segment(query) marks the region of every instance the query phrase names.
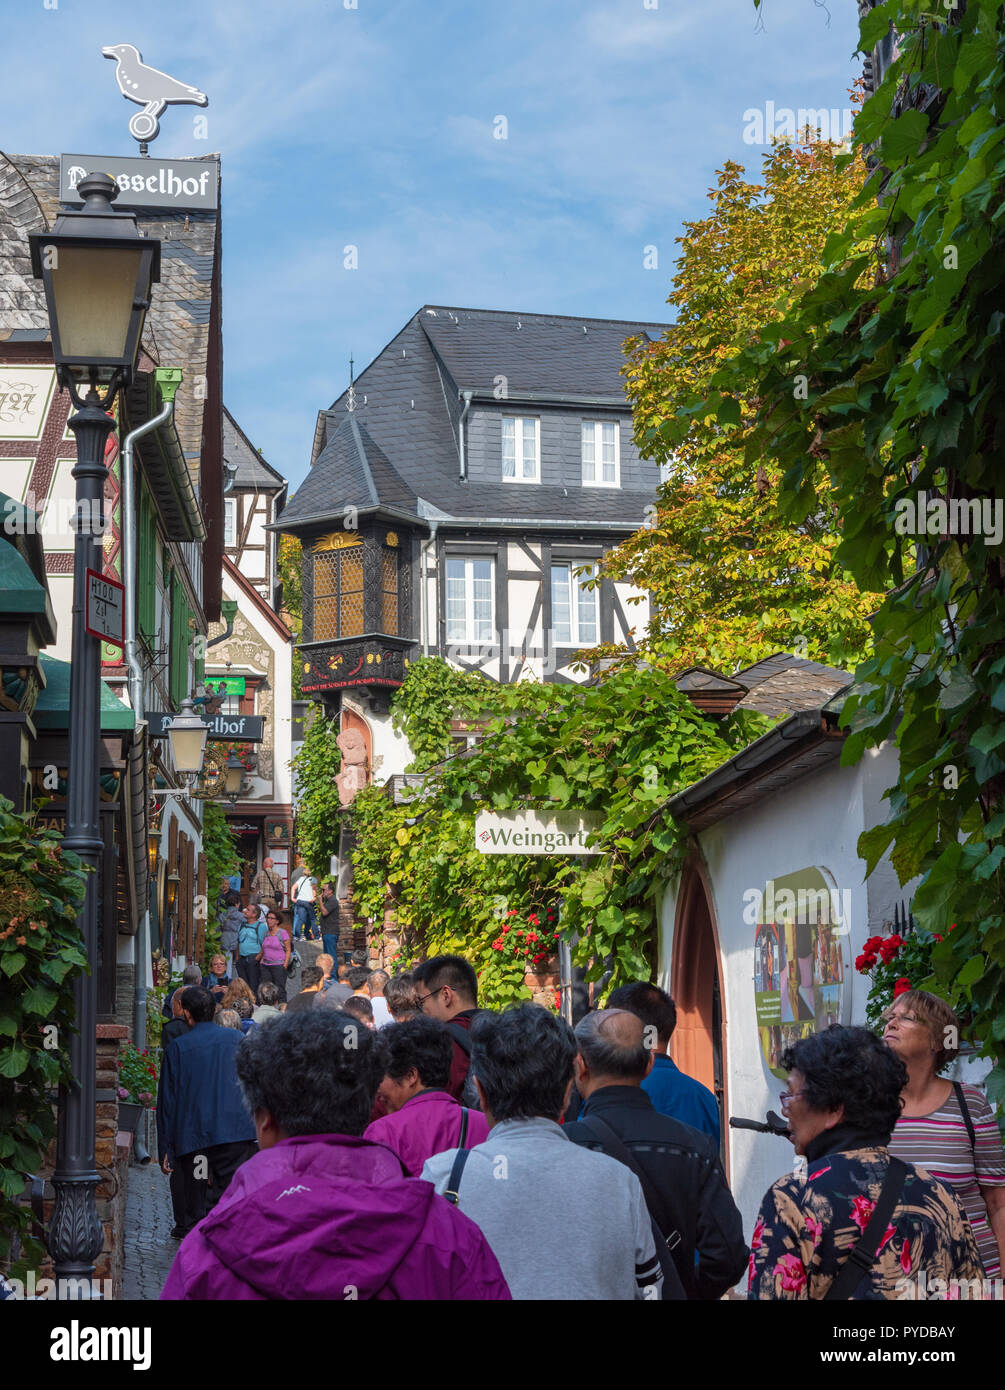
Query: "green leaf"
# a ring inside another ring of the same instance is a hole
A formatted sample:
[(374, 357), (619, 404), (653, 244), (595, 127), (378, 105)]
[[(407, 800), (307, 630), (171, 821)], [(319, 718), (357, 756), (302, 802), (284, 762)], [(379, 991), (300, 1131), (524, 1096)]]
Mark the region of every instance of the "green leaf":
[(985, 961), (983, 955), (978, 954), (969, 958), (966, 963), (956, 976), (955, 984), (961, 988), (969, 988), (983, 977), (985, 970)]
[(27, 1067), (30, 1059), (30, 1053), (24, 1049), (13, 1047), (9, 1049), (0, 1049), (0, 1075), (10, 1078), (14, 1078), (21, 1075)]
[(905, 112), (885, 128), (880, 139), (880, 147), (884, 163), (893, 168), (901, 163), (917, 150), (928, 129), (928, 118), (920, 112), (912, 109)]
[(0, 969), (4, 974), (11, 976), (23, 969), (26, 963), (26, 956), (22, 953), (18, 951), (4, 953), (0, 958)]
[(22, 997), (22, 1003), (25, 1013), (47, 1015), (51, 1013), (58, 999), (56, 992), (38, 984), (27, 990)]

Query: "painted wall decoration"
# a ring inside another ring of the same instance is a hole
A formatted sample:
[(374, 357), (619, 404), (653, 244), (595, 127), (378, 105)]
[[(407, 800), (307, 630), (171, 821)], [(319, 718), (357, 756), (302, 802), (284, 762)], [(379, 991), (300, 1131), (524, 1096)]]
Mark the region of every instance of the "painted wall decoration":
[(800, 1038), (846, 1020), (851, 998), (844, 985), (848, 975), (847, 949), (850, 893), (838, 894), (818, 868), (810, 867), (768, 882), (760, 899), (754, 938), (754, 987), (756, 1020), (762, 1053), (771, 1072), (784, 1081), (786, 1075), (779, 1062), (785, 1049)]
[(35, 440), (40, 438), (52, 396), (55, 382), (55, 371), (52, 367), (24, 366), (9, 363), (0, 365), (0, 439), (21, 440)]

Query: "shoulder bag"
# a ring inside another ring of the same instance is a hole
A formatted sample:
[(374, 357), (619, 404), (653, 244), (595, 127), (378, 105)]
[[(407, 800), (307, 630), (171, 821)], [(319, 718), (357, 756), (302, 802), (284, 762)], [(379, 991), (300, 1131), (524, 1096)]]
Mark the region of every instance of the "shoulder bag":
[(897, 1157), (890, 1157), (888, 1170), (871, 1216), (862, 1234), (848, 1253), (822, 1301), (849, 1300), (866, 1274), (870, 1271), (877, 1257), (878, 1247), (899, 1199), (909, 1170), (908, 1165)]

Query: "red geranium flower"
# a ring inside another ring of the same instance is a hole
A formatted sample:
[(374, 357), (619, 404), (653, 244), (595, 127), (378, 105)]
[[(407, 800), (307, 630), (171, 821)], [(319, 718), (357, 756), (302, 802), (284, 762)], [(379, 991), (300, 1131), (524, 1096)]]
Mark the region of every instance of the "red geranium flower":
[(862, 953), (856, 958), (855, 965), (856, 970), (860, 973), (865, 973), (871, 970), (876, 964), (876, 958), (874, 954)]
[(910, 980), (906, 977), (901, 977), (894, 983), (893, 997), (895, 999), (905, 992), (912, 988)]

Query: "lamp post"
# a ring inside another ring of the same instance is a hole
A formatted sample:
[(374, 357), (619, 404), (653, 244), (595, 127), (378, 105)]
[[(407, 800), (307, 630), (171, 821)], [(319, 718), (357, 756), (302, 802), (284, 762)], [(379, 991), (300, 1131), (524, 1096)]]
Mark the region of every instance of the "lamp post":
[(102, 570), (101, 536), (104, 528), (105, 444), (115, 424), (108, 412), (118, 390), (131, 382), (152, 284), (159, 279), (160, 242), (140, 236), (133, 213), (117, 213), (111, 206), (119, 188), (107, 174), (91, 174), (77, 184), (85, 206), (79, 211), (61, 213), (50, 232), (29, 235), (34, 276), (43, 281), (51, 328), (54, 362), (60, 384), (68, 389), (78, 412), (67, 422), (77, 441), (76, 496), (70, 690), (69, 759), (65, 847), (77, 853), (90, 872), (77, 926), (92, 972), (75, 977), (74, 998), (77, 1028), (68, 1041), (73, 1084), (60, 1087), (53, 1211), (47, 1244), (57, 1278), (90, 1278), (104, 1239), (96, 1205), (95, 1096), (97, 989), (97, 870), (103, 843), (99, 818), (100, 678), (99, 639), (86, 633), (87, 569)]

